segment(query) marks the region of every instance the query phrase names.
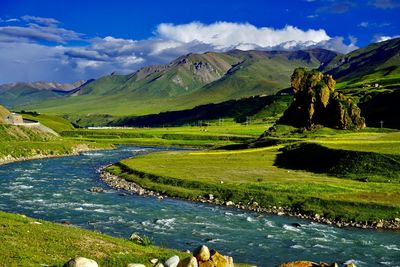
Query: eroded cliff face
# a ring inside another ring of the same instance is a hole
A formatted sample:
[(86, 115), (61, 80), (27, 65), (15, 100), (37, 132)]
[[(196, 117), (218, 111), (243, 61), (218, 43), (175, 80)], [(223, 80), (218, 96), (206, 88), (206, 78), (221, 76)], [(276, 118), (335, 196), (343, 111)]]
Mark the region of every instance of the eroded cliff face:
[(339, 129), (361, 129), (365, 127), (365, 120), (361, 115), (361, 111), (351, 99), (334, 90), (336, 83), (331, 75), (325, 75), (318, 71), (313, 70), (309, 71), (304, 68), (297, 68), (294, 72), (291, 78), (291, 85), (294, 92), (294, 101), (277, 123), (292, 125), (298, 127), (302, 127), (311, 128), (316, 125), (322, 125), (328, 127)]

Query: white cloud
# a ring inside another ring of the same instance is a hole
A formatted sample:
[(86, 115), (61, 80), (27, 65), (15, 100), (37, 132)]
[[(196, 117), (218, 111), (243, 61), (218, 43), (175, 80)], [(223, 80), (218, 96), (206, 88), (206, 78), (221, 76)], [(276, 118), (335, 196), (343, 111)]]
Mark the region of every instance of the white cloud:
[(59, 21), (53, 18), (46, 18), (33, 16), (26, 15), (21, 17), (21, 19), (25, 21), (30, 22), (36, 23), (48, 26), (51, 26), (56, 25), (60, 23)]
[(16, 18), (13, 18), (5, 20), (5, 22), (17, 22), (20, 20)]
[(377, 35), (379, 36), (375, 36), (373, 40), (373, 42), (381, 42), (389, 40), (396, 38), (400, 38), (400, 35), (390, 36)]
[(317, 30), (312, 29), (304, 31), (293, 26), (288, 25), (281, 29), (277, 29), (266, 27), (259, 28), (247, 23), (242, 24), (240, 23), (218, 22), (207, 25), (197, 22), (193, 22), (188, 24), (176, 25), (163, 23), (158, 26), (157, 31), (158, 36), (162, 39), (171, 40), (182, 43), (189, 43), (195, 41), (211, 45), (217, 49), (230, 49), (242, 44), (253, 44), (263, 48), (273, 47), (291, 41), (298, 43), (312, 42), (316, 43), (329, 40), (330, 38), (325, 31), (321, 29)]
[[(178, 25), (164, 23), (159, 25), (151, 38), (140, 40), (123, 39), (110, 36), (102, 38), (82, 39), (82, 35), (73, 31), (57, 27), (59, 23), (56, 19), (24, 16), (24, 20), (29, 22), (24, 26), (8, 26), (0, 27), (0, 66), (3, 70), (0, 74), (0, 83), (19, 81), (52, 80), (50, 81), (69, 82), (82, 79), (96, 78), (115, 71), (119, 73), (130, 73), (146, 65), (166, 63), (182, 55), (189, 53), (201, 53), (209, 51), (227, 51), (232, 49), (251, 50), (272, 50), (277, 49), (284, 50), (305, 49), (319, 47), (346, 53), (357, 48), (355, 44), (356, 39), (350, 36), (350, 44), (345, 44), (343, 37), (331, 37), (322, 29), (310, 29), (304, 30), (288, 25), (280, 29), (268, 27), (259, 27), (246, 23), (217, 22), (210, 24), (204, 24), (197, 22)], [(68, 46), (68, 40), (78, 40), (86, 42), (79, 46)], [(42, 44), (43, 41), (57, 42), (58, 46)]]

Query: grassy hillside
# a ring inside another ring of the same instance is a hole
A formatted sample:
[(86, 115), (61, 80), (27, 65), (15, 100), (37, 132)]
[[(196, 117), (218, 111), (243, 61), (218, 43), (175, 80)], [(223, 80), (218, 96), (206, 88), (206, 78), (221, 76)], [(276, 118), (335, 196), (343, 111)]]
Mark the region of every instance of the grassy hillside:
[(21, 114), (24, 118), (40, 122), (42, 124), (50, 128), (59, 133), (63, 132), (64, 131), (73, 130), (74, 126), (67, 120), (59, 116), (47, 114), (40, 114), (33, 112), (22, 112)]
[(323, 67), (322, 71), (332, 75), (337, 81), (350, 83), (354, 84), (359, 82), (368, 83), (389, 83), (400, 82), (400, 38), (396, 38), (388, 41), (378, 43), (374, 43), (364, 48), (358, 49), (346, 55), (339, 55), (328, 64)]
[(26, 105), (37, 103), (42, 101), (61, 97), (60, 95), (50, 90), (39, 90), (35, 88), (27, 87), (21, 88), (16, 88), (2, 92), (0, 90), (0, 104), (5, 105), (8, 107), (14, 107), (19, 105), (22, 103)]
[(187, 109), (203, 104), (216, 103), (228, 100), (257, 95), (270, 95), (288, 86), (290, 76), (294, 68), (301, 66), (312, 68), (317, 68), (323, 63), (329, 62), (336, 54), (326, 50), (317, 49), (308, 51), (280, 52), (234, 51), (227, 53), (219, 53), (191, 54), (181, 57), (170, 63), (165, 65), (146, 67), (131, 75), (123, 76), (113, 75), (104, 77), (84, 87), (72, 96), (31, 105), (21, 108), (54, 113), (132, 115), (156, 114), (160, 112)]

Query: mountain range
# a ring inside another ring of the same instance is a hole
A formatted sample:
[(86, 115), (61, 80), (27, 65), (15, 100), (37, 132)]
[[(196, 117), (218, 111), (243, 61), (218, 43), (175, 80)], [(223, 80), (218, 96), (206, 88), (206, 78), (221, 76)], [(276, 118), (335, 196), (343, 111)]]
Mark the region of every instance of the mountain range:
[(327, 64), (338, 55), (331, 51), (320, 49), (299, 51), (241, 51), (237, 50), (221, 53), (189, 54), (178, 58), (168, 64), (145, 67), (129, 75), (111, 74), (90, 82), (69, 94), (60, 95), (53, 90), (49, 93), (42, 90), (28, 91), (26, 95), (19, 95), (9, 101), (9, 95), (15, 90), (9, 90), (0, 94), (1, 103), (19, 109), (31, 109), (45, 112), (90, 114), (97, 113), (117, 115), (137, 115), (152, 114), (165, 111), (188, 109), (203, 104), (214, 103), (257, 95), (270, 95), (289, 86), (289, 77), (295, 67), (317, 68), (323, 64)]
[[(322, 49), (316, 49), (293, 51), (245, 51), (235, 50), (223, 53), (210, 52), (202, 54), (188, 54), (180, 57), (167, 64), (144, 67), (129, 75), (120, 75), (113, 73), (95, 80), (81, 81), (73, 85), (19, 84), (0, 86), (0, 103), (12, 108), (78, 116), (93, 114), (106, 114), (114, 116), (140, 116), (170, 111), (189, 110), (197, 106), (256, 96), (272, 95), (289, 86), (290, 76), (295, 68), (302, 67), (320, 70), (325, 73), (330, 74), (338, 81), (337, 88), (353, 97), (364, 106), (382, 106), (381, 100), (377, 104), (375, 99), (382, 99), (382, 94), (395, 93), (391, 96), (397, 96), (396, 89), (400, 87), (400, 38), (375, 43), (345, 55)], [(383, 114), (388, 110), (385, 106)]]

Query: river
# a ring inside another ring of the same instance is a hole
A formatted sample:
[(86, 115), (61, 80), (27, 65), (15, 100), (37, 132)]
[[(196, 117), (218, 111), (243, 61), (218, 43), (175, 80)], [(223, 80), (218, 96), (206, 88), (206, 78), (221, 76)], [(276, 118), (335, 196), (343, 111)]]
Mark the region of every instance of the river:
[[(194, 248), (201, 243), (234, 257), (235, 262), (255, 263), (259, 266), (275, 266), (284, 261), (305, 259), (310, 260), (342, 263), (352, 261), (362, 267), (371, 266), (400, 266), (400, 232), (380, 231), (350, 228), (342, 229), (290, 217), (250, 212), (228, 208), (173, 199), (159, 200), (153, 197), (121, 194), (121, 192), (110, 188), (100, 180), (98, 171), (100, 167), (137, 154), (168, 149), (162, 148), (122, 146), (115, 150), (89, 152), (76, 156), (19, 162), (0, 166), (0, 210), (25, 214), (32, 217), (58, 222), (66, 221), (84, 228), (100, 231), (113, 236), (127, 238), (134, 232), (151, 237), (155, 244), (185, 250)], [(108, 190), (104, 193), (92, 193), (87, 190), (92, 187), (102, 187)], [(299, 223), (302, 227), (294, 227), (293, 223)]]

